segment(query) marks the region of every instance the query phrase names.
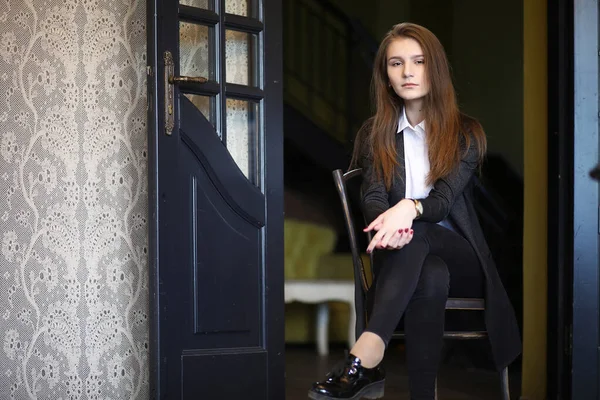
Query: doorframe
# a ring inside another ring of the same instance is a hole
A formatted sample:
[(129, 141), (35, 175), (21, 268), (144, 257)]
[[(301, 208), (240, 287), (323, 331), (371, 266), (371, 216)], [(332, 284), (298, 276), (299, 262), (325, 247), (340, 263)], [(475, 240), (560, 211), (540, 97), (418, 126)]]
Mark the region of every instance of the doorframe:
[(573, 236), (573, 133), (573, 67), (572, 63), (573, 47), (573, 0), (548, 1), (548, 177), (548, 271), (547, 384), (548, 399), (570, 399), (571, 377), (571, 350), (573, 282)]
[(148, 133), (147, 137), (148, 155), (148, 224), (149, 228), (148, 239), (149, 303), (149, 399), (157, 399), (157, 394), (161, 393), (160, 386), (162, 379), (160, 379), (160, 343), (159, 332), (160, 310), (158, 306), (158, 295), (159, 291), (158, 278), (159, 257), (158, 232), (158, 165), (158, 141), (160, 117), (158, 105), (152, 104), (153, 99), (158, 98), (158, 88), (157, 71), (153, 70), (153, 65), (158, 65), (159, 58), (157, 53), (158, 45), (158, 17), (159, 13), (158, 0), (146, 0), (147, 58), (147, 121)]
[[(267, 216), (264, 248), (270, 249), (266, 254), (264, 275), (266, 284), (263, 291), (268, 309), (264, 311), (266, 316), (265, 321), (270, 321), (264, 344), (268, 350), (268, 366), (269, 400), (285, 399), (285, 367), (284, 352), (285, 346), (284, 327), (284, 220), (283, 123), (283, 7), (282, 0), (263, 0), (264, 44), (262, 51), (264, 70), (263, 72), (268, 79), (263, 79), (266, 102), (264, 109), (264, 132), (268, 134), (277, 133), (277, 138), (271, 138), (266, 141), (267, 145), (263, 150), (265, 160), (261, 177), (265, 180)], [(272, 164), (276, 168), (267, 168)]]

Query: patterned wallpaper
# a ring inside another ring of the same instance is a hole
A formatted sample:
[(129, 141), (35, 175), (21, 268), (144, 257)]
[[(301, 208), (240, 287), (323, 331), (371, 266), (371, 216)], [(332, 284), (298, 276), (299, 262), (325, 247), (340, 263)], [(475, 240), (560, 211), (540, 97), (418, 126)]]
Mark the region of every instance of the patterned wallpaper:
[(0, 342), (0, 399), (142, 399), (148, 397), (147, 223), (145, 35), (145, 2), (137, 0), (0, 0), (0, 138)]

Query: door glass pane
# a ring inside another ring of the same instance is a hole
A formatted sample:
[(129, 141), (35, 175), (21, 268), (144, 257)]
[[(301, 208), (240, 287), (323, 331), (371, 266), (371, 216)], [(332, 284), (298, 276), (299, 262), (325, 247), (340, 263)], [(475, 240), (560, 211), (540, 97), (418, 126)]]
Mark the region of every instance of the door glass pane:
[(216, 116), (215, 118), (215, 97), (192, 94), (184, 94), (205, 117), (215, 127)]
[(243, 100), (231, 99), (227, 99), (226, 104), (227, 109), (226, 116), (227, 131), (226, 142), (227, 147), (230, 153), (243, 173), (252, 183), (256, 184), (256, 166), (258, 150), (257, 144), (258, 122), (258, 104), (256, 103)]
[(214, 0), (180, 0), (179, 3), (183, 5), (199, 8), (210, 10), (214, 10)]
[(257, 65), (258, 58), (256, 50), (257, 48), (257, 39), (256, 35), (232, 30), (226, 30), (226, 73), (227, 83), (232, 83), (250, 86), (257, 86), (256, 71), (258, 70)]
[(256, 18), (254, 10), (256, 4), (255, 0), (225, 0), (225, 11), (226, 13)]
[(212, 27), (185, 22), (180, 22), (180, 75), (197, 77), (200, 76), (205, 77), (211, 80), (215, 79), (214, 47), (213, 42), (214, 33)]

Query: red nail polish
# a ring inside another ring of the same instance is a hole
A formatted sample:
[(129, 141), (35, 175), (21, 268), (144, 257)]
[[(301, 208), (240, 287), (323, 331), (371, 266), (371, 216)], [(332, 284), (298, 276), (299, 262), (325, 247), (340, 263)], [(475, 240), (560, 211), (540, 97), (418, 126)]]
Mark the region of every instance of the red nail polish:
[(398, 233), (402, 233), (403, 231), (403, 229), (399, 229), (398, 232)]
[(411, 228), (410, 233), (411, 234), (415, 233), (414, 232)]
[(405, 228), (405, 232), (408, 233), (409, 232), (409, 228)]

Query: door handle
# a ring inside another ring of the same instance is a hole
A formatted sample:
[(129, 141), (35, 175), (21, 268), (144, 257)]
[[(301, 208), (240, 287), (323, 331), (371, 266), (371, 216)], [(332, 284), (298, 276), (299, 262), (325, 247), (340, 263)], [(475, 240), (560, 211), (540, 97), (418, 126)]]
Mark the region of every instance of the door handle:
[(200, 77), (178, 76), (171, 76), (173, 75), (169, 76), (168, 81), (171, 84), (189, 83), (198, 84), (202, 84), (207, 83), (208, 79), (204, 77)]
[(209, 80), (204, 77), (174, 76), (174, 66), (173, 57), (170, 51), (164, 51), (164, 61), (165, 65), (164, 74), (165, 107), (164, 113), (165, 121), (165, 132), (167, 135), (171, 135), (174, 128), (174, 92), (173, 85), (189, 83), (196, 84), (204, 84)]

